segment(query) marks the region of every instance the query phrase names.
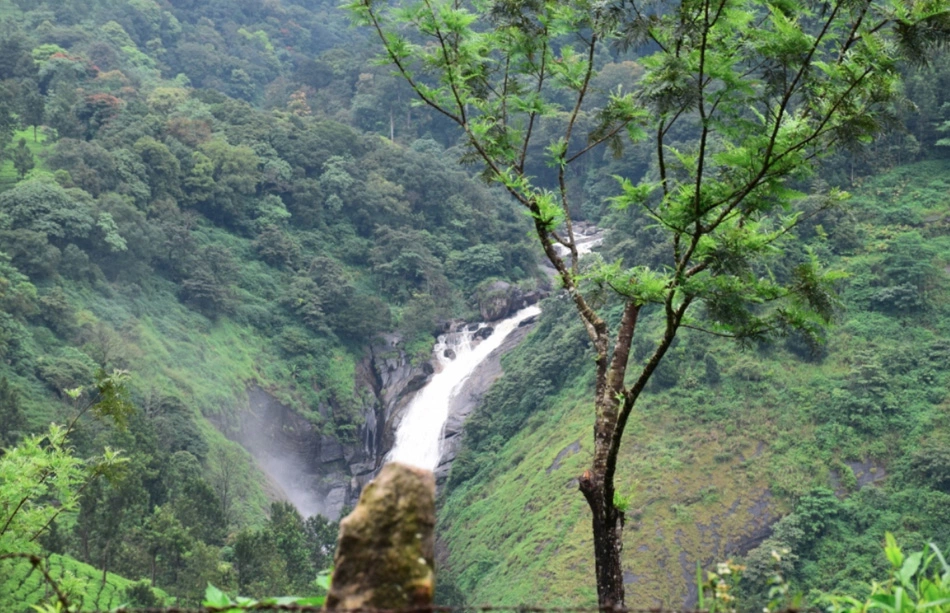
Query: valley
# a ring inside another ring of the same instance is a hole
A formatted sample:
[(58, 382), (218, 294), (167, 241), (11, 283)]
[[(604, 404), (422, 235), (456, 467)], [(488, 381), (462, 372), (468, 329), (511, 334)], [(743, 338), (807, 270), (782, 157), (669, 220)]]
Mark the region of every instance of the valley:
[[(686, 37), (715, 59), (714, 85), (682, 90), (670, 85), (673, 73), (695, 85), (699, 47), (668, 66), (667, 45), (588, 36), (603, 15), (574, 3), (494, 3), (495, 13), (462, 15), (445, 5), (460, 53), (429, 57), (421, 35), (377, 3), (306, 0), (0, 0), (0, 610), (18, 613), (53, 601), (28, 556), (40, 556), (83, 610), (201, 605), (209, 584), (232, 596), (323, 595), (320, 573), (332, 567), (339, 523), (386, 462), (400, 461), (434, 471), (437, 484), (437, 605), (604, 605), (603, 543), (596, 560), (594, 529), (612, 524), (620, 548), (616, 575), (627, 607), (701, 607), (699, 585), (726, 559), (746, 568), (731, 588), (744, 612), (769, 608), (774, 577), (815, 607), (832, 593), (863, 599), (890, 570), (881, 548), (887, 532), (908, 552), (950, 545), (950, 156), (950, 65), (938, 44), (941, 11), (922, 19), (925, 64), (891, 39), (890, 25), (861, 35), (881, 43), (841, 55), (841, 62), (868, 62), (875, 80), (793, 53), (747, 65), (801, 67), (801, 78), (767, 81), (778, 72), (732, 74), (731, 56), (777, 53), (771, 43), (814, 24), (763, 11), (757, 28), (746, 27), (758, 4), (724, 3), (730, 19), (689, 26), (740, 28), (743, 36)], [(383, 46), (398, 43), (424, 79), (407, 81)], [(694, 96), (724, 95), (702, 109), (727, 109), (714, 121), (701, 118)], [(381, 30), (400, 24), (387, 40), (366, 22), (371, 10), (384, 10)], [(782, 105), (770, 97), (780, 81), (794, 90)], [(690, 4), (655, 14), (656, 29)], [(828, 31), (837, 40), (851, 30), (836, 22)], [(774, 118), (787, 103), (796, 120)], [(825, 11), (829, 19), (849, 19), (849, 11)]]

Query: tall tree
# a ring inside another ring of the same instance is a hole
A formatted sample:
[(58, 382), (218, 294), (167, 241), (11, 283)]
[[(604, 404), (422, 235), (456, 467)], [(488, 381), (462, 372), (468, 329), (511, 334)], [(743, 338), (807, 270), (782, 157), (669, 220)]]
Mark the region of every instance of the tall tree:
[(26, 417), (21, 410), (20, 406), (21, 402), (16, 388), (10, 385), (7, 378), (3, 376), (0, 380), (0, 425), (0, 456), (2, 456), (5, 448), (13, 446), (24, 433), (27, 425)]
[[(816, 162), (844, 143), (869, 140), (887, 124), (899, 87), (899, 61), (924, 61), (933, 46), (943, 42), (950, 25), (946, 1), (864, 0), (695, 0), (644, 2), (637, 0), (487, 0), (471, 4), (448, 0), (419, 0), (395, 6), (380, 0), (353, 0), (349, 7), (357, 22), (377, 31), (388, 59), (424, 102), (462, 128), (471, 158), (483, 164), (487, 178), (504, 186), (532, 217), (537, 238), (575, 305), (592, 342), (596, 365), (593, 459), (578, 482), (591, 510), (599, 603), (607, 608), (624, 604), (621, 552), (625, 504), (615, 493), (614, 480), (624, 429), (644, 389), (682, 328), (698, 328), (723, 336), (746, 339), (799, 329), (816, 336), (832, 316), (834, 301), (828, 286), (835, 276), (821, 272), (814, 258), (796, 263), (791, 274), (772, 274), (770, 267), (800, 219), (847, 196), (836, 191), (808, 200), (791, 188), (807, 179)], [(651, 170), (637, 181), (621, 180), (614, 205), (661, 229), (667, 256), (659, 265), (638, 252), (614, 263), (599, 262), (582, 274), (571, 216), (578, 206), (568, 188), (571, 167), (597, 147), (610, 147), (617, 155), (628, 142), (647, 143), (654, 156)], [(611, 43), (639, 51), (644, 73), (633, 91), (617, 90), (596, 107), (591, 85), (600, 51)], [(639, 324), (649, 312), (657, 313), (660, 329), (653, 349), (643, 361), (632, 359), (632, 339), (655, 332)], [(541, 186), (526, 168), (538, 168), (540, 145), (557, 177), (549, 187)]]
[(38, 141), (37, 134), (37, 127), (43, 123), (46, 110), (46, 99), (39, 90), (39, 86), (34, 80), (24, 80), (21, 85), (19, 111), (20, 120), (24, 125), (32, 127), (34, 142)]
[(33, 153), (29, 150), (25, 139), (21, 138), (18, 143), (17, 147), (13, 153), (13, 164), (18, 176), (18, 180), (24, 179), (29, 172), (35, 167), (35, 159)]
[(11, 141), (17, 124), (16, 111), (15, 96), (10, 87), (4, 85), (0, 85), (0, 159), (2, 159), (4, 151)]

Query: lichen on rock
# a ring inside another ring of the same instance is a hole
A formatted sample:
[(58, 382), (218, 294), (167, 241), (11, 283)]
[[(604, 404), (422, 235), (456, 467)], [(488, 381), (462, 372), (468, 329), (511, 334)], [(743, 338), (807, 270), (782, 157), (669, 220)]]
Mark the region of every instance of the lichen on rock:
[(326, 603), (326, 609), (346, 609), (365, 608), (394, 609), (410, 607), (423, 607), (431, 604), (434, 588), (435, 481), (432, 472), (396, 463), (385, 465), (378, 477), (365, 487), (353, 512), (342, 520), (331, 587)]

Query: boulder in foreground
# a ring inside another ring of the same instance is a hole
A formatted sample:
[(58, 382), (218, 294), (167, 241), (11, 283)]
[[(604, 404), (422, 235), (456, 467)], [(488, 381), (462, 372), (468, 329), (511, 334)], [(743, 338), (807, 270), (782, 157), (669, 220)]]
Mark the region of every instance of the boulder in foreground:
[(326, 609), (346, 609), (365, 608), (392, 609), (429, 606), (433, 601), (434, 582), (435, 481), (432, 472), (397, 463), (391, 463), (383, 467), (378, 477), (365, 487), (353, 512), (341, 521), (331, 589), (326, 602)]

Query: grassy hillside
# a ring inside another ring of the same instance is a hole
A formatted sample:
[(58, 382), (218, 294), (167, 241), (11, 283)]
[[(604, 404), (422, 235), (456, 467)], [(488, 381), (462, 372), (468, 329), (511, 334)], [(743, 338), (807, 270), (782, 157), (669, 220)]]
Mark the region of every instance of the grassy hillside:
[[(53, 555), (49, 558), (47, 571), (69, 598), (83, 610), (110, 610), (126, 604), (137, 604), (142, 605), (171, 603), (166, 595), (159, 590), (152, 592), (154, 600), (135, 602), (135, 595), (147, 594), (150, 589), (113, 573), (104, 574), (97, 569), (67, 556)], [(40, 571), (34, 570), (29, 562), (22, 561), (11, 564), (5, 563), (3, 576), (0, 580), (0, 607), (3, 611), (16, 612), (32, 610), (31, 606), (48, 600), (52, 594)]]
[[(629, 606), (680, 606), (689, 598), (697, 561), (708, 568), (713, 562), (747, 553), (748, 570), (744, 590), (752, 602), (761, 595), (771, 547), (793, 549), (784, 562), (797, 590), (860, 589), (878, 570), (879, 545), (886, 529), (914, 548), (929, 540), (950, 545), (947, 448), (950, 404), (947, 394), (950, 341), (947, 296), (947, 266), (950, 261), (950, 198), (944, 178), (950, 166), (941, 160), (899, 168), (856, 188), (850, 206), (804, 226), (800, 232), (810, 248), (850, 275), (840, 288), (844, 307), (826, 345), (812, 349), (796, 337), (746, 349), (697, 332), (683, 335), (658, 373), (627, 430), (619, 470), (619, 492), (630, 499), (623, 549)], [(589, 510), (575, 484), (590, 458), (592, 443), (591, 377), (583, 355), (564, 353), (563, 337), (584, 338), (568, 304), (549, 300), (540, 327), (506, 362), (506, 374), (475, 417), (441, 511), (441, 538), (449, 553), (443, 563), (445, 593), (472, 603), (595, 604)], [(773, 534), (768, 526), (786, 515)]]

